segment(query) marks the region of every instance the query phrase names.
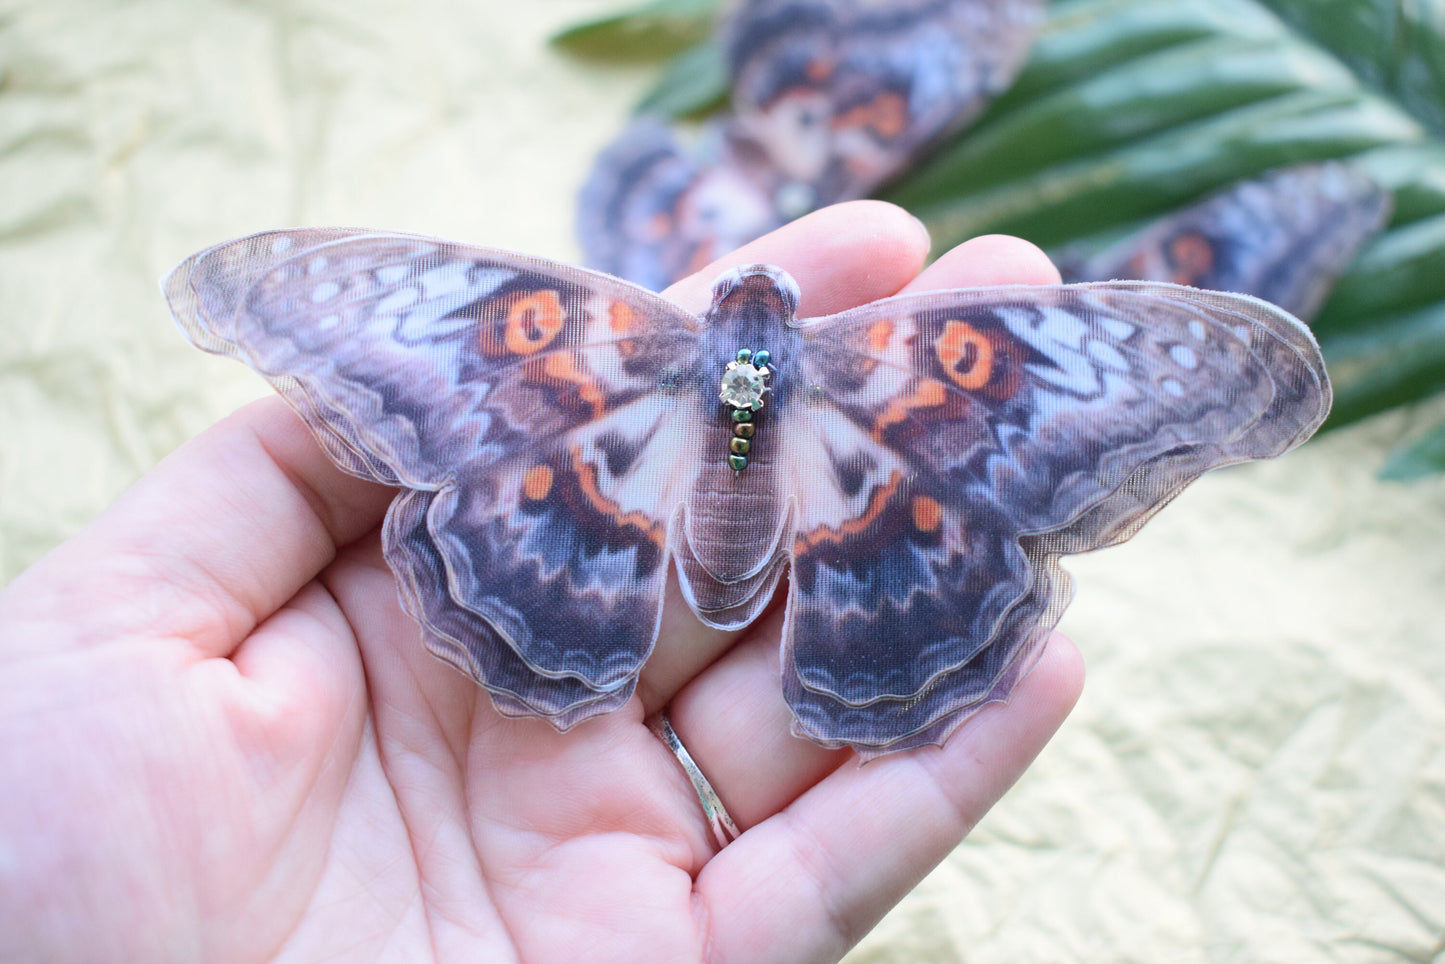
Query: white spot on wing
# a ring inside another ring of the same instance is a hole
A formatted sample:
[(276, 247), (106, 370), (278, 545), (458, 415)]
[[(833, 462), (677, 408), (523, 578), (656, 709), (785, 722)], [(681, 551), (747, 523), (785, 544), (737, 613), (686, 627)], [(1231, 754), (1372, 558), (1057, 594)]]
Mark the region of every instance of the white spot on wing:
[(311, 299), (313, 303), (320, 304), (330, 300), (336, 296), (341, 290), (338, 283), (332, 281), (323, 283), (315, 287), (311, 294)]
[(1170, 347), (1169, 352), (1171, 358), (1175, 363), (1184, 368), (1190, 370), (1197, 369), (1199, 362), (1198, 357), (1194, 350), (1185, 345), (1177, 344)]
[(436, 299), (465, 288), (467, 282), (465, 265), (453, 263), (431, 269), (420, 276), (425, 300)]
[(290, 236), (282, 235), (274, 239), (271, 246), (271, 254), (282, 254), (289, 250), (294, 244), (294, 240)]
[(1052, 346), (1063, 346), (1077, 351), (1082, 349), (1083, 341), (1089, 330), (1087, 325), (1073, 312), (1054, 306), (1040, 306), (1035, 310), (1014, 308), (997, 309), (997, 314), (1011, 333), (1048, 355), (1057, 353)]
[(414, 304), (419, 298), (420, 294), (417, 288), (413, 286), (408, 286), (397, 290), (377, 303), (375, 310), (376, 314), (383, 315), (396, 313)]
[(1056, 349), (1051, 354), (1053, 365), (1026, 364), (1025, 368), (1041, 381), (1076, 395), (1092, 396), (1101, 393), (1100, 373), (1089, 359), (1082, 354), (1071, 352), (1061, 352)]
[(1189, 321), (1188, 328), (1191, 335), (1198, 341), (1205, 341), (1207, 330), (1204, 323), (1197, 319)]
[(328, 257), (318, 255), (311, 260), (308, 265), (307, 270), (309, 274), (318, 274), (325, 270), (329, 263)]
[(1116, 371), (1127, 371), (1129, 367), (1127, 360), (1112, 344), (1098, 340), (1089, 340), (1086, 349), (1089, 356), (1097, 363)]
[(399, 283), (407, 278), (411, 270), (410, 265), (404, 264), (390, 265), (377, 269), (374, 273), (377, 280), (384, 285), (391, 285)]
[(1137, 326), (1116, 316), (1102, 315), (1097, 320), (1106, 333), (1118, 340), (1122, 341), (1127, 339), (1135, 333)]
[(1178, 380), (1171, 378), (1166, 378), (1161, 383), (1161, 387), (1165, 393), (1177, 398), (1184, 395), (1184, 387)]
[[(398, 336), (408, 340), (419, 340), (433, 338), (474, 325), (474, 319), (466, 316), (457, 316), (442, 322), (449, 314), (477, 299), (487, 296), (508, 280), (515, 276), (515, 272), (500, 267), (474, 271), (467, 277), (466, 265), (448, 266), (453, 278), (450, 288), (436, 291), (424, 290), (422, 294), (423, 299), (415, 309), (405, 314), (397, 330)], [(437, 269), (422, 276), (420, 280), (425, 288), (427, 277), (443, 269)], [(432, 280), (438, 285), (444, 280), (439, 276)]]

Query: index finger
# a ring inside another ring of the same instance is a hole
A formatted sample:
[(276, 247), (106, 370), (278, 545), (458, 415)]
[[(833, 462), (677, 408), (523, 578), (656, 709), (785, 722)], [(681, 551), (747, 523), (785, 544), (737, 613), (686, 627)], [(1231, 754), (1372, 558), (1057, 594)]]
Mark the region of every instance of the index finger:
[(300, 420), (279, 398), (267, 398), (245, 407), (184, 444), (136, 484), (80, 534), (51, 553), (14, 582), (3, 603), (9, 614), (23, 618), (61, 612), (81, 643), (142, 632), (185, 638), (206, 656), (229, 654), (253, 628), (292, 597), (333, 559), (340, 548), (377, 526), (394, 490), (349, 476), (335, 467)]

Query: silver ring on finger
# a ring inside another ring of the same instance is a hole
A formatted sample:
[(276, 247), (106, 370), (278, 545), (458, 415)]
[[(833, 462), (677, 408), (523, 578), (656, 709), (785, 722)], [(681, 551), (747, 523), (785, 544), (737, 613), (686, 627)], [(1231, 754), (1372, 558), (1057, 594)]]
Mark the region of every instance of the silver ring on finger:
[(720, 850), (740, 835), (740, 830), (727, 811), (714, 788), (680, 740), (665, 711), (661, 711), (647, 724), (677, 759), (688, 777), (697, 795), (714, 838)]

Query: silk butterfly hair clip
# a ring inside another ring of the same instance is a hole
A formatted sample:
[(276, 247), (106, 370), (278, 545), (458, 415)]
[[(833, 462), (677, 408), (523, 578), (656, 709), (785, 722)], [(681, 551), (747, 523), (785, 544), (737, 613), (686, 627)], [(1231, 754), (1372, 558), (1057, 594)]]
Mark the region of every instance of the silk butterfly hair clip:
[(578, 235), (589, 265), (657, 290), (700, 269), (722, 255), (807, 212), (840, 201), (864, 197), (908, 167), (944, 137), (963, 128), (1012, 83), (1022, 66), (1044, 12), (1040, 0), (743, 0), (720, 21), (719, 30), (731, 89), (731, 112), (707, 125), (690, 145), (658, 117), (639, 117), (600, 155), (578, 199)]
[(408, 235), (335, 228), (262, 233), (204, 250), (179, 265), (163, 283), (177, 322), (198, 347), (248, 363), (289, 401), (342, 470), (399, 488), (383, 527), (384, 552), (426, 647), (485, 687), (501, 714), (542, 717), (561, 731), (625, 704), (656, 641), (668, 570), (703, 623), (736, 630), (755, 620), (788, 572), (780, 661), (782, 688), (799, 736), (868, 756), (941, 742), (981, 706), (1006, 698), (1034, 663), (1072, 593), (1059, 558), (1123, 542), (1188, 483), (1215, 466), (1278, 455), (1310, 437), (1329, 410), (1330, 389), (1316, 342), (1291, 314), (1253, 297), (1145, 282), (945, 290), (890, 298), (825, 317), (798, 319), (799, 288), (781, 268), (753, 264), (718, 278), (711, 308), (700, 317), (618, 278), (525, 255)]

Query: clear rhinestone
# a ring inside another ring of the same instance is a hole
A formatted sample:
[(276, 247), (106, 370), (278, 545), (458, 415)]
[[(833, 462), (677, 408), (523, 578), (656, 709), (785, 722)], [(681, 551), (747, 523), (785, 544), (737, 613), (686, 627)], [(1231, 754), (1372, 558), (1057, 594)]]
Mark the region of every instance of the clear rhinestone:
[(763, 404), (762, 394), (767, 390), (766, 379), (769, 373), (766, 368), (760, 369), (751, 364), (740, 364), (735, 362), (729, 364), (723, 376), (719, 398), (723, 402), (735, 408), (761, 408)]

